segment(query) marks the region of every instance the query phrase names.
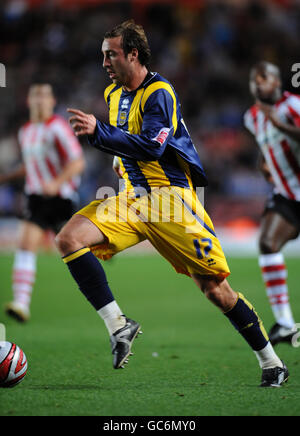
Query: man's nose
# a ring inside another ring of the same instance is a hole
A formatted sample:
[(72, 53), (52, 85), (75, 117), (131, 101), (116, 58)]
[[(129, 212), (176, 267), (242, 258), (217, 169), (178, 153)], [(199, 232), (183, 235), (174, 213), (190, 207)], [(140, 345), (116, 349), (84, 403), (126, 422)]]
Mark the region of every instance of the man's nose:
[(104, 68), (110, 65), (110, 62), (108, 57), (106, 56), (104, 56), (103, 60), (103, 64), (102, 64)]

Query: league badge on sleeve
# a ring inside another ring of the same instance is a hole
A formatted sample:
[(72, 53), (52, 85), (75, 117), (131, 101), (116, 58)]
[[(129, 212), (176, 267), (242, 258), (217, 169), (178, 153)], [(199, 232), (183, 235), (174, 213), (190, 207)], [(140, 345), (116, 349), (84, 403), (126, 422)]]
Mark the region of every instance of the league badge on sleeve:
[(164, 144), (167, 139), (169, 135), (170, 129), (165, 127), (161, 129), (158, 134), (153, 140), (159, 142), (161, 146)]

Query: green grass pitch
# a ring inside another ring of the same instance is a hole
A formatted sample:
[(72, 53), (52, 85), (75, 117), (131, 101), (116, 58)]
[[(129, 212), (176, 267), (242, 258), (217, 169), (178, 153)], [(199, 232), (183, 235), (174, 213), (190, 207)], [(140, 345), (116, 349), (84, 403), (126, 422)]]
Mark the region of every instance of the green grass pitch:
[[(0, 321), (6, 325), (7, 340), (17, 343), (26, 353), (29, 364), (27, 376), (21, 384), (11, 389), (0, 389), (0, 416), (28, 415), (41, 416), (73, 415), (97, 416), (175, 416), (300, 415), (300, 349), (283, 344), (276, 348), (279, 355), (288, 365), (291, 375), (287, 385), (279, 389), (258, 389), (261, 374), (256, 357), (228, 321), (202, 294), (189, 278), (176, 274), (164, 259), (154, 256), (119, 256), (104, 264), (111, 287), (120, 306), (126, 315), (141, 322), (143, 333), (135, 342), (133, 348), (134, 353), (125, 369), (116, 371), (112, 367), (111, 353), (107, 332), (101, 320), (75, 286), (65, 266), (57, 255), (39, 255), (37, 280), (32, 303), (32, 319), (25, 325), (21, 325), (3, 314), (2, 305), (11, 298), (11, 277), (12, 255), (0, 255), (1, 290), (0, 299), (1, 310)], [(268, 330), (273, 322), (256, 259), (228, 259), (233, 275), (228, 279), (234, 289), (243, 293), (253, 303)], [(300, 322), (299, 259), (288, 259), (290, 295), (296, 321)]]

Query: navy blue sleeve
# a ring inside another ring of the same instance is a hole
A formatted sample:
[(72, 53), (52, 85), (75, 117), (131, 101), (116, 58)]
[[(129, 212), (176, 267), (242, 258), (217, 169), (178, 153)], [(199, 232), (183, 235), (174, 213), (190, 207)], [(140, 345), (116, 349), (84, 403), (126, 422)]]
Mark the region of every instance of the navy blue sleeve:
[(104, 152), (121, 157), (130, 158), (137, 160), (157, 160), (163, 153), (170, 137), (174, 134), (173, 118), (173, 114), (175, 110), (173, 99), (169, 92), (164, 89), (158, 89), (150, 95), (145, 104), (141, 134), (132, 134), (112, 125), (97, 120), (97, 123), (94, 135), (88, 138), (90, 144)]

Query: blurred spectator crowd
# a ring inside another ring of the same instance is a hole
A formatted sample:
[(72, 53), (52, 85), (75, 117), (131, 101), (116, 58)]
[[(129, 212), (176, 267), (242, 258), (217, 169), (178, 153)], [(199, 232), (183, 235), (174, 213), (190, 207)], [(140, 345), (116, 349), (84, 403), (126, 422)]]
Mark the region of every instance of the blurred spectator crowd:
[[(227, 224), (244, 216), (254, 223), (259, 221), (265, 198), (270, 189), (257, 169), (257, 149), (253, 140), (243, 127), (243, 114), (252, 103), (248, 83), (249, 70), (254, 63), (263, 59), (280, 65), (285, 89), (297, 93), (291, 82), (291, 66), (299, 60), (300, 23), (300, 1), (284, 0), (278, 1), (264, 0), (156, 1), (145, 0), (88, 2), (68, 1), (63, 8), (59, 1), (41, 1), (30, 7), (27, 0), (13, 0), (0, 3), (0, 62), (6, 66), (6, 88), (0, 88), (0, 172), (8, 171), (15, 166), (19, 158), (16, 136), (18, 129), (27, 119), (26, 96), (29, 85), (35, 81), (45, 81), (53, 84), (57, 98), (56, 112), (67, 118), (66, 107), (76, 107), (96, 115), (99, 119), (107, 120), (107, 110), (102, 93), (110, 81), (102, 68), (101, 44), (105, 31), (128, 18), (133, 18), (145, 27), (152, 52), (152, 71), (158, 71), (173, 84), (181, 100), (183, 116), (202, 161), (210, 182), (205, 195), (205, 205), (217, 226)], [(105, 185), (116, 188), (119, 182), (111, 169), (112, 157), (91, 149), (83, 142), (88, 166), (83, 178), (80, 194), (82, 205), (94, 199), (98, 187)], [(22, 183), (0, 187), (0, 216), (20, 214), (22, 207)]]

